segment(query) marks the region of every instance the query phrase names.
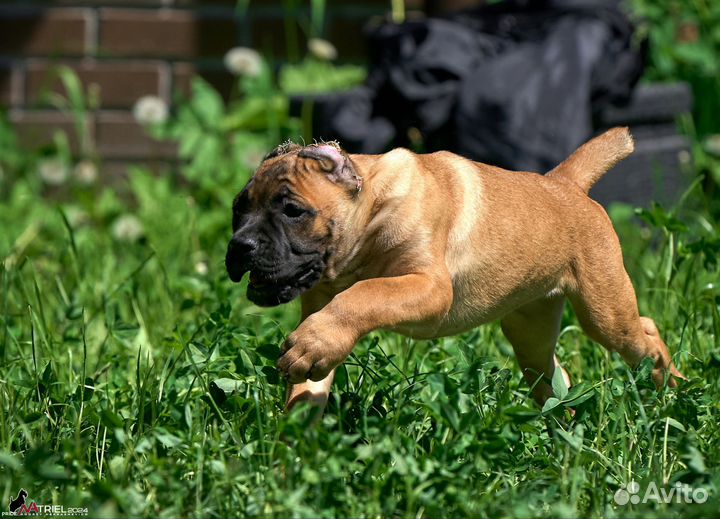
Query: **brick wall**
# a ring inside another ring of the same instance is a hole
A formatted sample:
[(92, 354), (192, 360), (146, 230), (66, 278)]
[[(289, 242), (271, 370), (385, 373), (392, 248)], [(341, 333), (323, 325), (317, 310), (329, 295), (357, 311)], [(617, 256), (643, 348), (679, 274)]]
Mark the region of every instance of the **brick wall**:
[[(0, 106), (8, 109), (9, 116), (26, 146), (34, 148), (49, 142), (57, 128), (72, 134), (73, 122), (69, 116), (54, 109), (47, 93), (64, 91), (53, 71), (57, 64), (64, 64), (75, 70), (82, 82), (99, 93), (101, 104), (88, 121), (91, 135), (99, 153), (111, 169), (136, 160), (158, 166), (174, 156), (173, 147), (150, 140), (132, 118), (131, 107), (143, 95), (157, 95), (170, 102), (174, 92), (186, 90), (193, 75), (199, 73), (225, 94), (233, 81), (222, 65), (222, 57), (227, 50), (235, 45), (251, 46), (273, 58), (286, 59), (289, 46), (286, 36), (285, 12), (282, 0), (250, 0), (250, 8), (241, 16), (236, 7), (236, 0), (4, 0), (0, 6)], [(357, 62), (364, 59), (363, 25), (371, 16), (384, 14), (389, 8), (390, 0), (329, 0), (323, 33), (338, 46), (340, 60)], [(309, 1), (305, 0), (290, 16), (296, 35), (295, 48), (305, 49), (303, 21), (309, 19)]]

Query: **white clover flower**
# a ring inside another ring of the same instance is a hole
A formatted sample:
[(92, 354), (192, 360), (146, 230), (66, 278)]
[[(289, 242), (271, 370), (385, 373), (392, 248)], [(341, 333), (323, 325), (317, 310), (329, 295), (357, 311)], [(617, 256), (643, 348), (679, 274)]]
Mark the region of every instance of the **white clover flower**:
[(677, 157), (679, 162), (683, 165), (689, 165), (691, 162), (691, 157), (690, 153), (686, 150), (682, 150), (678, 152), (678, 156)]
[(112, 226), (112, 234), (118, 241), (132, 242), (136, 242), (143, 236), (144, 232), (142, 224), (138, 218), (131, 214), (125, 214), (116, 219)]
[(161, 98), (157, 96), (148, 95), (142, 97), (137, 100), (133, 108), (133, 115), (136, 121), (142, 125), (158, 124), (166, 121), (168, 117), (169, 111), (167, 103)]
[(68, 179), (68, 169), (64, 162), (57, 158), (52, 158), (50, 159), (46, 159), (40, 162), (38, 166), (38, 172), (42, 181), (49, 185), (57, 186), (62, 184)]
[(332, 43), (326, 40), (318, 38), (312, 38), (308, 40), (308, 49), (311, 55), (312, 55), (318, 59), (326, 61), (331, 61), (336, 59), (338, 55), (337, 49), (335, 47)]
[(704, 148), (706, 152), (716, 157), (720, 157), (720, 134), (714, 134), (707, 137), (704, 142)]
[(83, 160), (77, 163), (73, 171), (73, 177), (79, 184), (88, 185), (93, 184), (97, 180), (98, 172), (95, 163), (89, 160)]
[(262, 59), (259, 53), (253, 49), (245, 47), (235, 47), (226, 52), (224, 59), (225, 66), (233, 75), (242, 76), (256, 77), (261, 73), (262, 67)]
[(204, 261), (199, 261), (195, 264), (194, 269), (195, 267), (195, 272), (199, 275), (204, 276), (208, 274), (208, 266), (206, 262)]
[(72, 206), (65, 209), (65, 212), (68, 222), (72, 228), (76, 228), (81, 226), (89, 222), (90, 218), (87, 212), (75, 206)]

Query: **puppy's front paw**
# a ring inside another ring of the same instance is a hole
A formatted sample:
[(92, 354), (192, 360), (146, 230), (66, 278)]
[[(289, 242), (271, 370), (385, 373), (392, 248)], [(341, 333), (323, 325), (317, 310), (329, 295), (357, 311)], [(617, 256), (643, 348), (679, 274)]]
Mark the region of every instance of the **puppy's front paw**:
[(285, 375), (289, 382), (295, 384), (303, 382), (308, 379), (318, 381), (323, 379), (349, 355), (354, 343), (342, 329), (325, 320), (318, 313), (308, 317), (287, 339), (282, 347), (283, 353), (278, 362), (278, 370)]

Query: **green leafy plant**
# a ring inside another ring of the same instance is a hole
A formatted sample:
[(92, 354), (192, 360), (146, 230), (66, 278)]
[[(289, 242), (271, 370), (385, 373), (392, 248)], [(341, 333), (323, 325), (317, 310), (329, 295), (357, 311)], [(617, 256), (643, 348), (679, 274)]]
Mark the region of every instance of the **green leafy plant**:
[(325, 61), (309, 58), (298, 64), (288, 64), (281, 69), (279, 80), (282, 91), (287, 94), (313, 94), (342, 91), (363, 82), (367, 74), (364, 67), (351, 65), (337, 66)]
[(640, 35), (648, 38), (650, 54), (649, 66), (644, 79), (650, 81), (687, 81), (693, 90), (693, 118), (682, 121), (683, 128), (694, 140), (693, 157), (697, 165), (697, 171), (720, 185), (720, 154), (712, 144), (720, 133), (720, 122), (715, 115), (720, 112), (720, 25), (720, 3), (701, 0), (682, 1), (674, 0), (632, 0), (630, 4), (632, 12), (638, 18)]

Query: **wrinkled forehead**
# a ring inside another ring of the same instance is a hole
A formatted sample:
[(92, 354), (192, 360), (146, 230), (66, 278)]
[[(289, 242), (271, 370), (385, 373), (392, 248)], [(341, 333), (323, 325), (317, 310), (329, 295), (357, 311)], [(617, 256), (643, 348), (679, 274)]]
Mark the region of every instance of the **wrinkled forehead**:
[(345, 162), (345, 156), (337, 142), (330, 142), (303, 146), (293, 143), (283, 143), (267, 155), (255, 173), (251, 182), (248, 186), (254, 195), (262, 197), (273, 191), (302, 190), (311, 183), (323, 178), (330, 172), (343, 166)]
[(248, 185), (248, 190), (251, 197), (265, 198), (273, 193), (283, 191), (301, 189), (303, 182), (296, 170), (301, 166), (297, 156), (297, 150), (281, 155), (264, 159), (263, 163), (259, 166)]
[(317, 142), (307, 145), (300, 145), (289, 140), (282, 143), (275, 148), (264, 157), (263, 161), (292, 153), (300, 153), (301, 155), (309, 150), (324, 150), (325, 153), (335, 153), (338, 157), (342, 155), (342, 149), (337, 141), (325, 141)]
[(290, 181), (295, 169), (297, 160), (297, 152), (285, 154), (281, 157), (266, 158), (256, 171), (253, 176), (251, 183), (255, 189), (261, 186), (278, 184)]

